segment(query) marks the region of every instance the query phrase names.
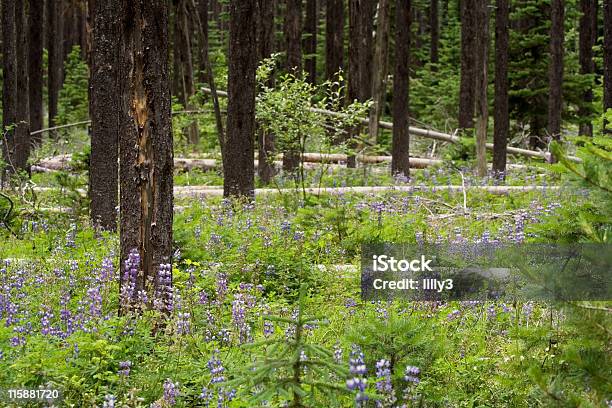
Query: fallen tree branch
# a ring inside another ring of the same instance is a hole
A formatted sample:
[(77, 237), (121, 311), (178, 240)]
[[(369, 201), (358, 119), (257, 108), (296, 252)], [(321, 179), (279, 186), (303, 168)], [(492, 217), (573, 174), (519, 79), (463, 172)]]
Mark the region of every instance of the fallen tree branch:
[[(409, 126), (409, 132), (410, 134), (430, 139), (443, 141), (451, 143), (460, 143), (461, 137), (426, 129)], [(551, 158), (551, 152), (535, 151), (508, 146), (507, 151), (508, 153), (530, 157), (541, 158), (549, 162)], [(331, 111), (326, 109), (312, 108), (311, 111), (333, 117), (344, 118), (348, 117), (348, 115), (343, 113)], [(393, 123), (384, 121), (379, 121), (379, 127), (389, 130), (393, 130)], [(370, 120), (366, 118), (362, 118), (358, 121), (364, 125), (368, 125)], [(227, 97), (227, 92), (216, 90), (217, 94), (223, 97)], [(578, 162), (582, 161), (579, 158), (571, 156), (567, 158), (572, 161)], [(493, 143), (486, 143), (486, 149), (493, 150)], [(208, 88), (202, 88), (203, 92), (208, 93), (212, 91)]]

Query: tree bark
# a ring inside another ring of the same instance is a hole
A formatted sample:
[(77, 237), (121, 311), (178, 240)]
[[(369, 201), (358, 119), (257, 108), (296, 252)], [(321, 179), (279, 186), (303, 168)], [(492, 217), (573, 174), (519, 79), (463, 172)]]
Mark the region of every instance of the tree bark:
[(550, 51), (549, 80), (548, 119), (548, 132), (551, 137), (556, 140), (560, 139), (561, 127), (562, 99), (563, 71), (563, 56), (564, 34), (564, 0), (551, 0), (551, 7)]
[(119, 53), (121, 49), (121, 19), (116, 13), (116, 5), (103, 1), (96, 1), (93, 20), (94, 24), (93, 31), (91, 60), (92, 64), (90, 82), (91, 145), (89, 194), (90, 198), (90, 212), (92, 224), (106, 230), (115, 231), (117, 226), (118, 184), (118, 144), (121, 131), (121, 116), (118, 108), (122, 102), (121, 94), (122, 90), (119, 67), (122, 57)]
[(17, 109), (17, 126), (15, 130), (15, 153), (14, 164), (17, 169), (28, 170), (28, 160), (30, 152), (30, 138), (29, 91), (28, 68), (28, 48), (27, 44), (28, 36), (28, 22), (26, 10), (26, 0), (15, 0), (16, 24), (16, 37), (18, 46), (17, 49), (17, 84), (18, 88)]
[(409, 177), (409, 142), (410, 138), (409, 133), (409, 75), (410, 53), (410, 37), (411, 23), (410, 18), (411, 4), (410, 0), (396, 0), (396, 7), (395, 34), (395, 63), (393, 81), (393, 99), (392, 103), (393, 123), (392, 156), (391, 171), (393, 176), (402, 175), (400, 176)]
[(475, 15), (477, 7), (477, 0), (461, 0), (461, 73), (459, 103), (459, 117), (458, 124), (460, 129), (468, 129), (474, 127), (474, 121), (476, 76), (477, 69), (475, 57), (477, 53), (475, 46), (476, 40), (476, 23)]
[[(274, 46), (274, 31), (275, 1), (265, 0), (258, 0), (257, 44), (258, 46), (258, 60), (260, 61), (270, 57), (273, 52)], [(274, 155), (274, 135), (260, 128), (258, 131), (258, 143), (259, 159), (258, 174), (262, 183), (266, 185), (270, 183), (274, 174), (273, 153)], [(268, 86), (274, 86), (274, 78), (270, 78)]]
[[(14, 167), (14, 158), (16, 154), (16, 148), (15, 144), (16, 132), (15, 126), (17, 121), (17, 100), (18, 90), (17, 79), (18, 75), (17, 70), (17, 51), (16, 42), (17, 38), (15, 0), (3, 0), (1, 5), (2, 19), (2, 41), (3, 85), (2, 105), (3, 111), (3, 129), (4, 139), (2, 145), (3, 158), (7, 166), (6, 171), (12, 172)], [(5, 179), (3, 174), (2, 181)]]
[(118, 78), (122, 85), (120, 110), (121, 118), (121, 135), (119, 143), (120, 171), (120, 229), (122, 277), (122, 291), (126, 284), (125, 262), (133, 249), (139, 253), (140, 263), (131, 300), (135, 302), (140, 291), (148, 291), (148, 299), (153, 299), (155, 289), (160, 285), (158, 272), (161, 264), (172, 264), (173, 178), (173, 148), (170, 91), (168, 85), (168, 6), (166, 0), (120, 0), (121, 8), (115, 12), (117, 16), (123, 16), (123, 47), (119, 51), (122, 59)]
[[(439, 0), (431, 0), (430, 4), (429, 15), (430, 37), (430, 62), (437, 65), (439, 56), (438, 57), (439, 41), (439, 25), (438, 4)], [(437, 67), (433, 65), (431, 70), (436, 71)]]
[[(612, 0), (604, 0), (603, 9), (604, 42), (603, 50), (604, 72), (604, 89), (603, 106), (604, 112), (608, 109), (612, 109)], [(610, 123), (605, 123), (605, 129), (606, 133), (612, 133), (612, 129), (610, 129)]]
[(370, 110), (369, 135), (373, 141), (377, 141), (379, 128), (378, 124), (384, 107), (384, 98), (386, 90), (387, 63), (388, 59), (389, 27), (389, 0), (380, 0), (378, 6), (378, 18), (376, 30), (373, 66), (372, 95), (373, 104)]
[[(55, 118), (58, 112), (58, 97), (62, 82), (63, 72), (63, 18), (63, 4), (62, 0), (47, 0), (48, 21), (47, 26), (48, 56), (48, 119), (49, 127), (55, 127)], [(51, 132), (50, 136), (56, 139), (56, 132)]]
[(507, 144), (509, 133), (509, 105), (508, 63), (509, 41), (509, 5), (508, 0), (496, 0), (496, 33), (495, 56), (495, 90), (494, 113), (494, 138), (493, 161), (493, 172), (499, 176), (504, 177), (506, 171), (507, 149)]
[(338, 80), (337, 75), (344, 67), (344, 32), (345, 10), (344, 0), (326, 0), (326, 79), (333, 82)]
[(316, 83), (317, 65), (317, 42), (318, 20), (319, 15), (318, 8), (318, 0), (306, 0), (306, 15), (304, 25), (305, 39), (304, 37), (303, 46), (305, 57), (305, 71), (307, 75), (306, 80), (312, 84)]
[[(372, 26), (373, 4), (372, 0), (349, 0), (349, 51), (348, 74), (348, 103), (356, 101), (364, 102), (371, 97), (372, 85), (371, 55), (372, 35)], [(352, 139), (361, 132), (361, 126), (357, 126), (347, 131), (347, 138)], [(352, 168), (356, 166), (355, 155), (350, 155), (346, 165)], [(349, 142), (349, 147), (356, 148), (354, 142)]]
[[(582, 14), (579, 27), (579, 51), (580, 73), (584, 75), (592, 75), (595, 71), (595, 64), (593, 58), (593, 48), (597, 39), (597, 0), (580, 0), (580, 6)], [(579, 108), (579, 116), (581, 120), (579, 131), (579, 135), (592, 136), (593, 130), (591, 120), (593, 111), (592, 107), (593, 95), (592, 80), (588, 87), (584, 92), (583, 97), (583, 104)]]
[[(43, 28), (44, 1), (29, 1), (28, 46), (29, 105), (30, 117), (30, 130), (35, 131), (43, 128), (43, 46), (43, 37), (42, 32)], [(41, 139), (40, 134), (32, 137), (32, 144), (38, 146), (41, 144)]]
[(488, 122), (488, 101), (487, 97), (488, 81), (488, 59), (489, 37), (488, 33), (489, 25), (489, 17), (488, 0), (477, 0), (477, 37), (476, 47), (477, 53), (476, 62), (477, 71), (476, 82), (476, 107), (477, 111), (476, 126), (476, 146), (477, 172), (480, 177), (485, 177), (487, 172), (486, 149)]
[[(284, 27), (286, 46), (286, 71), (292, 73), (298, 77), (301, 77), (302, 65), (301, 34), (302, 36), (302, 0), (286, 0), (285, 21)], [(294, 149), (288, 149), (284, 155), (283, 162), (284, 164), (283, 169), (288, 172), (294, 172), (297, 168), (299, 164), (299, 152)]]
[(256, 80), (255, 75), (257, 60), (256, 49), (253, 45), (256, 41), (255, 28), (256, 0), (230, 0), (230, 39), (228, 85), (228, 117), (225, 156), (223, 161), (224, 173), (224, 196), (254, 196), (254, 148), (255, 126), (255, 94)]

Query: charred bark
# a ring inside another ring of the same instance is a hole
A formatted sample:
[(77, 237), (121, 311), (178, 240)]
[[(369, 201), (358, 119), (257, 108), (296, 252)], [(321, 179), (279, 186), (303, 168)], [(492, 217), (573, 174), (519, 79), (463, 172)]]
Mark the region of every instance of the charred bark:
[[(43, 30), (44, 0), (38, 1), (29, 1), (28, 42), (28, 61), (29, 93), (30, 130), (35, 131), (43, 128)], [(41, 135), (32, 136), (32, 144), (37, 146), (41, 144)]]
[(550, 51), (549, 78), (548, 120), (548, 133), (554, 139), (560, 139), (561, 127), (562, 105), (563, 63), (564, 23), (564, 0), (551, 0), (551, 7)]
[[(580, 0), (580, 6), (582, 14), (580, 19), (579, 30), (579, 51), (580, 73), (584, 75), (593, 75), (595, 71), (595, 64), (593, 58), (593, 48), (597, 39), (597, 0)], [(579, 135), (592, 136), (593, 130), (591, 121), (593, 112), (592, 106), (593, 98), (592, 82), (584, 92), (583, 97), (583, 104), (579, 108), (579, 115), (582, 121), (579, 130)]]
[(393, 176), (409, 177), (409, 143), (410, 139), (409, 132), (409, 76), (410, 54), (410, 40), (411, 20), (410, 16), (411, 8), (411, 0), (396, 0), (396, 7), (395, 32), (395, 60), (393, 82), (393, 99), (392, 103), (393, 125), (392, 154), (391, 172)]
[[(302, 0), (286, 0), (285, 19), (284, 29), (285, 33), (286, 49), (286, 70), (291, 73), (301, 78), (302, 64), (301, 35), (302, 35)], [(291, 148), (286, 150), (283, 157), (283, 170), (290, 172), (294, 172), (298, 167), (300, 158), (299, 153), (296, 149)]]
[(496, 3), (495, 72), (495, 90), (494, 113), (494, 137), (493, 160), (493, 172), (498, 176), (504, 177), (506, 169), (507, 149), (507, 144), (509, 133), (509, 95), (508, 72), (509, 34), (509, 4), (508, 0), (497, 0)]
[(474, 127), (474, 121), (476, 76), (477, 70), (475, 56), (477, 55), (476, 44), (476, 20), (477, 0), (461, 0), (461, 73), (459, 103), (459, 113), (458, 124), (460, 129), (468, 129)]
[(115, 231), (117, 226), (118, 184), (118, 144), (121, 131), (121, 115), (117, 107), (121, 106), (122, 99), (120, 95), (122, 91), (119, 67), (121, 63), (121, 19), (116, 13), (116, 5), (103, 1), (96, 1), (94, 12), (94, 22), (92, 42), (90, 92), (91, 138), (90, 176), (89, 194), (90, 198), (90, 212), (92, 224), (106, 230)]
[(369, 133), (370, 137), (373, 141), (377, 141), (379, 128), (378, 123), (383, 112), (386, 87), (389, 35), (389, 15), (390, 9), (389, 4), (389, 0), (380, 0), (378, 7), (374, 55), (373, 65), (372, 96), (373, 104), (370, 111)]
[[(122, 86), (121, 99), (121, 136), (119, 142), (120, 172), (120, 229), (122, 277), (122, 292), (129, 294), (128, 298), (132, 304), (137, 301), (140, 291), (147, 291), (149, 300), (154, 298), (155, 289), (161, 286), (158, 272), (161, 264), (172, 265), (173, 181), (173, 151), (170, 92), (168, 85), (168, 8), (166, 0), (120, 0), (122, 10), (116, 10), (117, 16), (123, 16), (123, 36), (119, 77)], [(131, 276), (126, 270), (126, 262), (134, 249), (139, 257), (138, 271), (133, 281), (133, 291), (130, 286)]]
[(336, 81), (338, 72), (344, 68), (344, 32), (345, 10), (344, 0), (326, 0), (326, 65), (326, 78), (330, 81)]
[(255, 44), (256, 38), (255, 26), (256, 0), (230, 0), (230, 39), (228, 85), (228, 116), (226, 141), (223, 164), (224, 170), (224, 196), (254, 196), (254, 152), (255, 122), (256, 52)]
[[(48, 14), (47, 25), (48, 57), (48, 119), (49, 127), (55, 127), (55, 118), (58, 112), (58, 98), (63, 78), (63, 58), (64, 54), (63, 49), (63, 4), (62, 0), (47, 0), (47, 10)], [(56, 132), (49, 132), (52, 138), (56, 138)]]
[(305, 56), (304, 69), (307, 76), (306, 80), (313, 84), (316, 83), (317, 65), (317, 41), (318, 21), (319, 15), (318, 0), (306, 0), (306, 15), (304, 25), (304, 29), (305, 37), (303, 43), (303, 48)]

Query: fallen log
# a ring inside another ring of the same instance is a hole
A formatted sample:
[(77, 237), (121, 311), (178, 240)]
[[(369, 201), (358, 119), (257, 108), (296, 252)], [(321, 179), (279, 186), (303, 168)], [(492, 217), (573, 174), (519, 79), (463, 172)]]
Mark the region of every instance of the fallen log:
[[(459, 143), (462, 139), (458, 136), (448, 134), (427, 129), (418, 128), (413, 126), (409, 126), (409, 133), (418, 136), (430, 139), (453, 143)], [(550, 162), (551, 156), (550, 152), (539, 151), (535, 151), (508, 146), (506, 151), (510, 154), (520, 155), (529, 157), (540, 158)], [(338, 112), (317, 108), (312, 108), (310, 111), (333, 117), (339, 117), (346, 118), (348, 115)], [(393, 123), (384, 121), (379, 121), (379, 127), (389, 130), (393, 130)], [(359, 122), (364, 125), (369, 125), (369, 118), (360, 118)], [(581, 160), (577, 157), (569, 156), (568, 159), (575, 162), (580, 162)], [(227, 92), (217, 90), (217, 94), (220, 96), (227, 97)], [(486, 143), (486, 149), (493, 150), (493, 143)], [(212, 91), (208, 88), (201, 88), (205, 93), (209, 93)]]

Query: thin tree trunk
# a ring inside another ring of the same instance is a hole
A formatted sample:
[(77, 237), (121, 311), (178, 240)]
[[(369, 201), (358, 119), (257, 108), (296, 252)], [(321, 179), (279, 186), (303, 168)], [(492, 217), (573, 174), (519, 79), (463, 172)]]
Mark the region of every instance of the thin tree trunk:
[[(286, 0), (285, 21), (284, 27), (286, 46), (286, 68), (288, 72), (292, 73), (301, 78), (302, 62), (301, 40), (302, 28), (302, 0)], [(296, 147), (288, 149), (284, 152), (283, 163), (283, 170), (290, 172), (295, 171), (298, 167), (300, 158), (298, 149)], [(297, 144), (298, 141), (293, 141), (293, 144)]]
[(15, 153), (14, 164), (17, 169), (27, 170), (30, 151), (30, 134), (29, 93), (28, 66), (28, 48), (27, 44), (28, 36), (28, 22), (26, 10), (26, 0), (16, 0), (15, 5), (16, 30), (17, 48), (17, 84), (18, 88), (17, 109), (16, 117), (17, 121), (17, 126), (15, 130)]
[(386, 81), (388, 54), (389, 32), (389, 0), (380, 0), (378, 7), (378, 18), (376, 32), (373, 67), (372, 96), (373, 104), (370, 111), (369, 133), (370, 137), (373, 141), (377, 141), (379, 128), (378, 124), (384, 107), (384, 98), (386, 91)]
[[(592, 75), (595, 71), (595, 64), (593, 58), (593, 48), (597, 39), (597, 0), (580, 0), (580, 6), (582, 15), (580, 19), (579, 36), (579, 49), (580, 73), (584, 75)], [(593, 130), (591, 121), (593, 109), (592, 110), (593, 95), (592, 80), (588, 87), (583, 94), (583, 103), (579, 108), (579, 114), (581, 121), (579, 131), (579, 135), (592, 136)]]
[[(438, 14), (439, 0), (431, 0), (430, 4), (429, 15), (430, 37), (430, 61), (432, 64), (437, 64), (438, 62), (439, 36), (439, 16)], [(437, 66), (433, 65), (432, 70), (436, 72)]]
[[(206, 73), (206, 62), (209, 58), (208, 52), (209, 34), (209, 0), (198, 0), (197, 9), (195, 12), (195, 18), (196, 28), (200, 36), (199, 48), (201, 49), (200, 54), (199, 82), (203, 83), (207, 82)], [(193, 1), (195, 0), (190, 0), (193, 7), (195, 8)]]
[[(195, 94), (195, 87), (193, 71), (193, 62), (191, 48), (191, 43), (189, 26), (187, 12), (186, 0), (179, 0), (177, 6), (177, 16), (179, 20), (179, 24), (181, 39), (179, 43), (181, 47), (180, 54), (181, 60), (183, 93), (184, 97), (183, 104), (187, 110), (195, 109), (190, 100)], [(188, 139), (190, 143), (196, 145), (199, 141), (199, 131), (195, 120), (187, 127)]]
[(495, 56), (495, 91), (494, 114), (494, 138), (493, 161), (493, 172), (499, 176), (504, 177), (506, 172), (507, 144), (509, 134), (508, 65), (509, 37), (509, 5), (508, 0), (496, 0), (496, 33)]
[(489, 17), (488, 0), (477, 0), (478, 9), (477, 11), (478, 15), (477, 26), (478, 31), (477, 38), (477, 49), (478, 53), (477, 57), (476, 100), (477, 117), (476, 122), (476, 144), (477, 172), (480, 177), (485, 177), (487, 172), (486, 149), (488, 122), (488, 101), (487, 97), (488, 81), (488, 59), (489, 37), (488, 33), (489, 23)]
[(564, 20), (564, 0), (551, 0), (551, 7), (550, 51), (549, 80), (548, 119), (548, 131), (550, 136), (554, 139), (560, 139), (561, 127), (562, 99), (563, 69)]
[(344, 0), (326, 0), (326, 76), (327, 80), (334, 82), (338, 80), (337, 75), (344, 67), (344, 32), (345, 10)]
[[(201, 43), (200, 50), (201, 54), (200, 59), (202, 64), (201, 71), (205, 72), (206, 81), (210, 86), (217, 131), (220, 149), (223, 157), (225, 142), (225, 136), (221, 112), (212, 65), (210, 61), (209, 43), (208, 26), (208, 22), (204, 23), (202, 22), (201, 17), (202, 13), (197, 13), (195, 9), (195, 5), (192, 0), (191, 1), (191, 5), (193, 14), (196, 20), (196, 25), (200, 35)], [(205, 16), (207, 18), (207, 12)]]
[(304, 25), (304, 31), (305, 35), (303, 47), (305, 56), (305, 71), (307, 75), (306, 80), (311, 83), (316, 83), (317, 63), (316, 64), (318, 20), (319, 15), (318, 10), (318, 0), (306, 0), (306, 15)]
[[(258, 60), (260, 61), (271, 56), (274, 45), (274, 19), (276, 6), (274, 1), (266, 0), (258, 0), (257, 42), (258, 46)], [(274, 135), (260, 128), (258, 131), (258, 143), (259, 159), (258, 174), (260, 179), (263, 184), (269, 184), (274, 174), (274, 165), (273, 161), (274, 147)], [(274, 78), (271, 77), (267, 86), (274, 87)]]
[[(604, 42), (603, 50), (604, 72), (604, 89), (603, 106), (604, 112), (609, 109), (612, 109), (612, 0), (604, 0), (603, 9)], [(605, 123), (605, 129), (606, 133), (612, 133), (612, 129), (610, 129), (610, 123)]]
[(129, 291), (125, 264), (134, 249), (139, 254), (140, 262), (131, 299), (136, 301), (140, 291), (148, 291), (148, 299), (153, 299), (155, 291), (161, 284), (158, 273), (161, 264), (172, 265), (173, 179), (173, 148), (170, 91), (168, 85), (168, 6), (166, 0), (120, 0), (124, 10), (117, 10), (117, 16), (123, 16), (122, 26), (124, 30), (123, 48), (119, 51), (123, 62), (120, 66), (119, 79), (123, 88), (121, 94), (121, 135), (119, 143), (120, 171), (120, 229), (122, 277), (122, 291)]
[(115, 231), (117, 226), (118, 184), (119, 177), (118, 166), (118, 148), (121, 118), (119, 107), (122, 102), (121, 94), (122, 88), (119, 67), (122, 57), (119, 53), (121, 48), (120, 20), (116, 16), (116, 5), (105, 1), (97, 0), (95, 5), (93, 22), (92, 41), (90, 89), (91, 141), (90, 174), (89, 194), (90, 198), (90, 212), (92, 224), (109, 231)]
[(477, 51), (475, 48), (476, 24), (475, 15), (477, 7), (476, 0), (461, 0), (461, 73), (459, 103), (459, 128), (464, 129), (474, 128), (475, 91), (476, 83), (476, 62), (475, 58)]
[(230, 39), (228, 85), (228, 112), (227, 135), (223, 164), (224, 170), (224, 196), (254, 196), (254, 148), (255, 126), (255, 92), (256, 82), (255, 75), (257, 60), (256, 50), (254, 46), (256, 39), (255, 22), (256, 8), (256, 0), (230, 0)]
[(182, 104), (184, 104), (185, 98), (183, 83), (182, 64), (181, 65), (182, 58), (181, 51), (183, 48), (181, 44), (183, 37), (181, 34), (180, 22), (181, 18), (178, 12), (178, 0), (173, 3), (173, 33), (172, 60), (173, 65), (172, 78), (172, 86), (171, 91), (173, 96)]
[[(49, 127), (54, 127), (56, 118), (58, 111), (58, 98), (63, 76), (63, 41), (62, 37), (63, 29), (63, 4), (62, 0), (47, 0), (48, 18), (47, 30), (48, 48), (48, 117)], [(56, 132), (51, 132), (49, 136), (56, 138)]]
[(393, 81), (393, 124), (392, 156), (391, 171), (393, 176), (398, 176), (409, 177), (409, 142), (410, 138), (409, 133), (409, 75), (410, 53), (410, 37), (411, 23), (410, 19), (411, 7), (411, 0), (396, 0), (396, 7), (395, 34), (395, 63)]
[[(29, 2), (28, 45), (29, 52), (28, 57), (29, 95), (30, 127), (31, 131), (39, 130), (43, 128), (43, 48), (43, 31), (44, 0)], [(41, 135), (32, 136), (32, 144), (38, 146), (41, 144)]]
[[(17, 121), (17, 97), (18, 93), (17, 80), (18, 75), (17, 68), (17, 49), (16, 45), (17, 35), (15, 23), (16, 12), (15, 11), (15, 0), (3, 0), (1, 4), (2, 20), (2, 41), (3, 85), (2, 103), (3, 113), (3, 129), (4, 143), (2, 143), (2, 148), (3, 158), (6, 163), (7, 171), (12, 172), (14, 168), (14, 157), (16, 153), (15, 142), (16, 134), (15, 125)], [(3, 184), (5, 179), (5, 175), (3, 172), (2, 178)]]

